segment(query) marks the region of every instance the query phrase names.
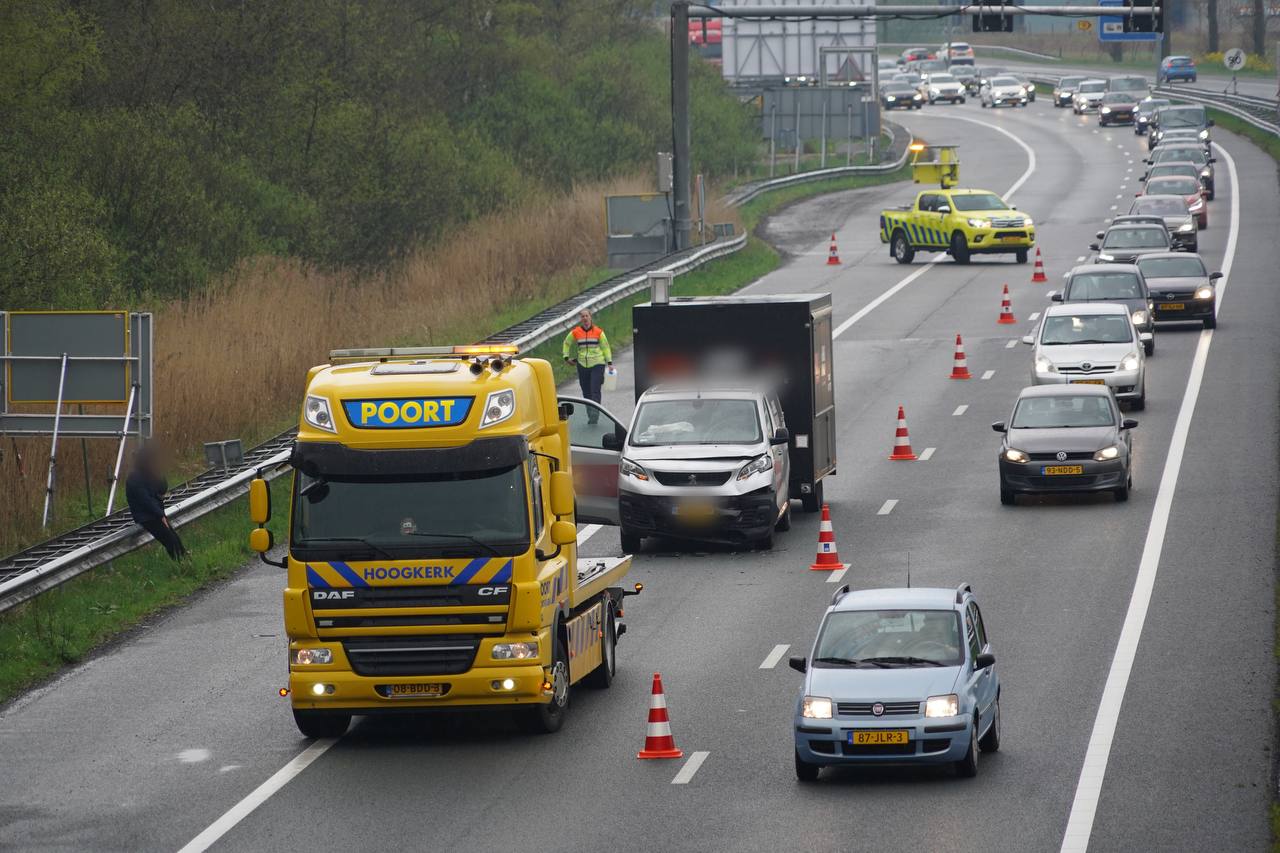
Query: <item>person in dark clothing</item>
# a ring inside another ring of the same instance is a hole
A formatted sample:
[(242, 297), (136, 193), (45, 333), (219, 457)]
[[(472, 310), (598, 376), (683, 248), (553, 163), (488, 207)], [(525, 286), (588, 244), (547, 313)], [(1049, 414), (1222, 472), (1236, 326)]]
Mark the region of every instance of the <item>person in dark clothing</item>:
[(170, 525), (164, 510), (164, 496), (167, 491), (167, 483), (162, 470), (163, 466), (158, 452), (152, 446), (143, 446), (136, 451), (133, 468), (126, 479), (126, 500), (133, 520), (146, 530), (163, 546), (170, 557), (175, 560), (185, 556), (187, 552), (177, 533)]

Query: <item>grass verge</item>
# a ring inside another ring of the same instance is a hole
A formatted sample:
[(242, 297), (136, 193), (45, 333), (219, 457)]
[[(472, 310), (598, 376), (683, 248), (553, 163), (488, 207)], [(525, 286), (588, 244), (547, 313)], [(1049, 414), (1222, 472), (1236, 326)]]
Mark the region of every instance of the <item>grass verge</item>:
[(1280, 138), (1261, 130), (1233, 115), (1215, 109), (1209, 108), (1208, 113), (1218, 127), (1247, 138), (1273, 158), (1280, 162)]
[[(246, 544), (249, 524), (243, 498), (180, 528), (191, 557), (175, 564), (154, 543), (115, 560), (0, 616), (0, 705), (86, 656), (115, 637), (169, 607), (183, 603), (192, 594), (234, 574), (253, 557)], [(744, 249), (676, 278), (676, 295), (719, 295), (733, 292), (777, 268), (780, 255), (753, 233)], [(908, 168), (884, 175), (843, 177), (813, 182), (767, 192), (740, 209), (744, 224), (753, 231), (764, 217), (798, 201), (827, 193), (899, 181), (910, 177)], [(596, 313), (596, 321), (605, 329), (614, 348), (621, 349), (631, 344), (630, 307), (649, 298), (646, 291)], [(575, 371), (561, 360), (559, 339), (554, 339), (527, 353), (550, 360), (561, 383), (574, 377)], [(509, 325), (532, 311), (519, 308), (524, 302), (487, 317), (489, 330)], [(607, 277), (611, 271), (596, 268), (582, 275), (579, 291)], [(457, 340), (483, 338), (484, 329)]]

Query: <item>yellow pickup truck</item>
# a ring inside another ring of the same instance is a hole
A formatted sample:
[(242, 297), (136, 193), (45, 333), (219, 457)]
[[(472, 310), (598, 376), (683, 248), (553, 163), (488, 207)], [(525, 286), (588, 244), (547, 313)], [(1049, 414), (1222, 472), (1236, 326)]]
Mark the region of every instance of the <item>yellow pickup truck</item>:
[(912, 205), (882, 210), (880, 217), (880, 238), (896, 261), (903, 264), (911, 263), (917, 250), (947, 251), (958, 263), (965, 264), (976, 254), (1014, 254), (1018, 263), (1026, 263), (1035, 239), (1033, 219), (1006, 203), (995, 193), (978, 189), (941, 188), (921, 191)]

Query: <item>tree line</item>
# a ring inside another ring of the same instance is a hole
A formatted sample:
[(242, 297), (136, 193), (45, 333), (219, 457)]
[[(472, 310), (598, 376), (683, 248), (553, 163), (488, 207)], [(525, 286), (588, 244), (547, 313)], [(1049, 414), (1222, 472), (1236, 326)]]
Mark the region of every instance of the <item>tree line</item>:
[[(325, 268), (382, 269), (479, 215), (582, 182), (652, 168), (656, 150), (670, 150), (668, 46), (651, 0), (26, 0), (0, 5), (0, 308), (85, 308), (129, 306), (190, 295), (249, 256), (292, 256)], [(708, 68), (698, 67), (693, 82), (696, 169), (715, 176), (751, 158), (754, 148), (749, 113)]]

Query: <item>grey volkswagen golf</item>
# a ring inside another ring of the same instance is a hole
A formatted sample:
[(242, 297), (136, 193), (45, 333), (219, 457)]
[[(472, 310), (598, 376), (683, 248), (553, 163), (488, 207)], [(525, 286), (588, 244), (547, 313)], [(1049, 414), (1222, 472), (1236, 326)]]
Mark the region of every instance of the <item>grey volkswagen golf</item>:
[(1001, 504), (1014, 505), (1018, 493), (1086, 492), (1111, 491), (1117, 501), (1127, 501), (1133, 481), (1131, 432), (1139, 422), (1123, 417), (1111, 388), (1105, 386), (1041, 385), (1022, 389), (1008, 422), (992, 423), (992, 429), (1004, 435), (998, 458)]

